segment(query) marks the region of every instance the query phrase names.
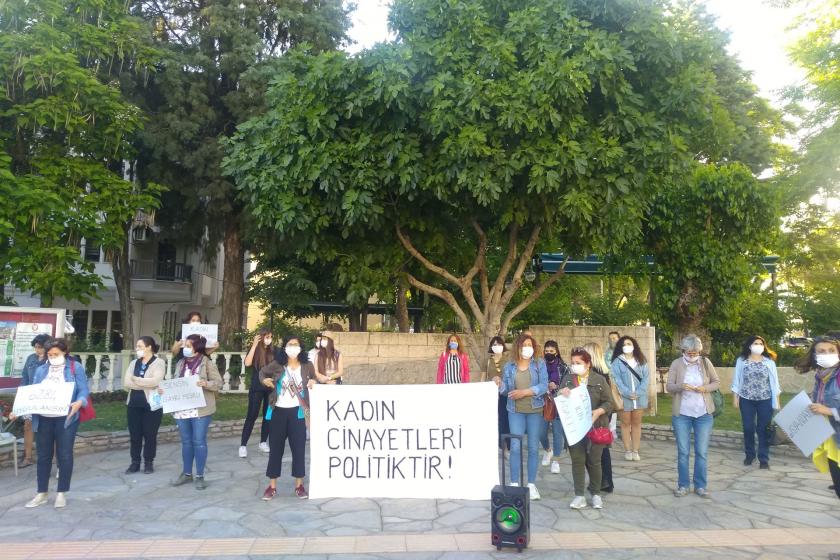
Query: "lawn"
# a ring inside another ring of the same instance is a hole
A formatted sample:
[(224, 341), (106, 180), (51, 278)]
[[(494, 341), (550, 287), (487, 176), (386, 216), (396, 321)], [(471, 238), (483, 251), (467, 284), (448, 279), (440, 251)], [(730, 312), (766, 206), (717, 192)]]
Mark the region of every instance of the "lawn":
[[(714, 429), (725, 430), (738, 431), (742, 430), (741, 418), (738, 410), (732, 405), (732, 395), (724, 395), (724, 412), (714, 420)], [(658, 397), (658, 414), (655, 416), (645, 416), (643, 420), (644, 423), (663, 425), (670, 425), (671, 421), (672, 399), (670, 394), (660, 394)], [(781, 397), (782, 407), (796, 394), (782, 393)]]

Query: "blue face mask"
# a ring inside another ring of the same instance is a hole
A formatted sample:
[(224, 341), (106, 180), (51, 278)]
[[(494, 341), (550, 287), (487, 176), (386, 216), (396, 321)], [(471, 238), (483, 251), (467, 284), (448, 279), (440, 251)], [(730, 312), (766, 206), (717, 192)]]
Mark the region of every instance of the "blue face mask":
[(454, 342), (448, 342), (450, 343), (448, 345), (450, 349), (455, 350), (458, 348), (458, 343), (453, 341)]
[(183, 348), (183, 354), (185, 358), (189, 358), (194, 357), (195, 353), (193, 349), (188, 347), (184, 347), (186, 348)]

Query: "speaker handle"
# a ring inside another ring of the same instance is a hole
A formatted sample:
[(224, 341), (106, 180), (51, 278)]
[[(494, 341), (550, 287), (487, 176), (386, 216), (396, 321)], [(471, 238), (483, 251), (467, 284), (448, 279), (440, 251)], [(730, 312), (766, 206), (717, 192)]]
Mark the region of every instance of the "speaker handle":
[[(524, 452), (523, 448), (524, 440), (524, 435), (509, 434), (502, 434), (501, 437), (502, 443), (506, 440), (511, 440), (515, 438), (520, 440), (520, 486), (524, 487), (525, 483), (524, 482), (524, 458), (523, 460)], [(505, 464), (504, 445), (503, 447), (500, 463), (501, 463), (501, 483), (503, 487), (507, 485), (505, 483), (506, 477)]]

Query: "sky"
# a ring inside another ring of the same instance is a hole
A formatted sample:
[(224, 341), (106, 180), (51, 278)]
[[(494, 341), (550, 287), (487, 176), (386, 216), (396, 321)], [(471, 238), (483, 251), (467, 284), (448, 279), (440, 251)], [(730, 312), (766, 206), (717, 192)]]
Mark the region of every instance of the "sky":
[[(779, 105), (779, 92), (783, 87), (794, 84), (803, 79), (804, 75), (800, 69), (791, 64), (787, 57), (786, 48), (794, 36), (786, 30), (796, 16), (793, 8), (775, 8), (767, 5), (766, 0), (705, 0), (708, 11), (718, 17), (719, 27), (730, 32), (731, 41), (730, 52), (738, 57), (743, 67), (753, 73), (753, 80), (764, 97)], [(356, 43), (347, 50), (354, 52), (392, 38), (387, 27), (387, 16), (390, 0), (357, 0), (357, 9), (353, 16), (353, 26), (349, 34)]]

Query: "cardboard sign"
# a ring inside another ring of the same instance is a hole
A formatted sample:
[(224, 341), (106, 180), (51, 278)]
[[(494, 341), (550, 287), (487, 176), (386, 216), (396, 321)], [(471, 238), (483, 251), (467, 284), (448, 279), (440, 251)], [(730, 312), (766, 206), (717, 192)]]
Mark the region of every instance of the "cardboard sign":
[(162, 381), (158, 387), (164, 391), (160, 398), (160, 402), (164, 413), (172, 413), (206, 406), (206, 402), (203, 389), (197, 385), (201, 377), (197, 375), (188, 376)]
[(468, 384), (363, 386), (343, 385), (317, 385), (310, 392), (311, 498), (344, 497), (371, 497), (487, 500), (493, 487), (499, 483), (498, 430), (498, 389), (494, 383), (472, 383)]
[(37, 414), (56, 415), (65, 415), (69, 412), (69, 408), (75, 386), (73, 382), (43, 382), (19, 387), (16, 394), (12, 412), (17, 416)]
[(813, 413), (808, 408), (812, 403), (805, 391), (801, 391), (775, 416), (774, 421), (789, 437), (805, 456), (810, 456), (817, 447), (834, 435), (834, 430), (828, 420), (822, 415)]
[(590, 397), (586, 385), (572, 388), (568, 397), (559, 394), (554, 400), (558, 415), (565, 433), (567, 442), (570, 446), (579, 442), (592, 429), (592, 413)]
[(212, 347), (218, 345), (218, 324), (209, 324), (191, 323), (189, 324), (182, 324), (182, 339), (186, 339), (189, 335), (196, 334), (201, 335), (207, 339), (207, 346)]

